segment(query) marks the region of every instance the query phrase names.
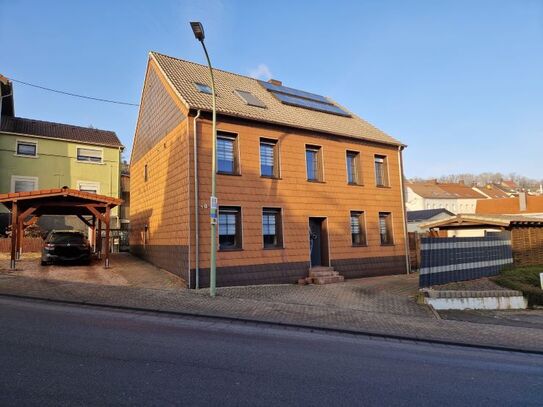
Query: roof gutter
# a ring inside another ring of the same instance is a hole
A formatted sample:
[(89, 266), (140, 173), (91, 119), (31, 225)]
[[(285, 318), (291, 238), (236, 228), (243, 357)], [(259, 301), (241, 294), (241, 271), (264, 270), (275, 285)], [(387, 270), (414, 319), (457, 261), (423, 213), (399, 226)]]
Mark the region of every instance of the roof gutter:
[[(202, 111), (198, 110), (196, 115), (193, 120), (193, 141), (194, 169), (194, 202), (195, 224), (195, 288), (199, 290), (199, 192), (198, 169), (198, 151), (197, 122)], [(189, 277), (190, 275), (190, 263), (189, 265)]]
[(411, 267), (409, 255), (409, 236), (407, 230), (407, 223), (406, 206), (404, 192), (404, 179), (403, 160), (402, 153), (404, 146), (398, 146), (398, 155), (400, 171), (400, 178), (401, 196), (402, 210), (403, 220), (404, 242), (406, 262), (406, 273), (410, 275)]

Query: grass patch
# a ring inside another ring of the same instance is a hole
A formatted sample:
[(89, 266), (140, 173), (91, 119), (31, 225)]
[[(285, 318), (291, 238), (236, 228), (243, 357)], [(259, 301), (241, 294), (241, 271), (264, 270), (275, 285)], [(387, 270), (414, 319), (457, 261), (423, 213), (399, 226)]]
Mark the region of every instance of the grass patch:
[(524, 296), (527, 298), (529, 307), (530, 306), (538, 305), (543, 306), (543, 291), (541, 288), (540, 277), (540, 273), (543, 273), (543, 265), (532, 266), (509, 268), (501, 271), (500, 275), (490, 278), (496, 283), (504, 287), (523, 292)]

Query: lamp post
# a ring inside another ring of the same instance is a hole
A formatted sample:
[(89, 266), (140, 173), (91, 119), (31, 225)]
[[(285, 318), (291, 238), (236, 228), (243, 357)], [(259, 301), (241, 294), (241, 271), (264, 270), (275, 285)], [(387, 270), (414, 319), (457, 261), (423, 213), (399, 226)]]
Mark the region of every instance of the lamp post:
[(212, 100), (212, 188), (210, 202), (210, 221), (211, 231), (210, 264), (210, 296), (215, 298), (216, 290), (216, 230), (218, 214), (218, 205), (216, 195), (216, 99), (214, 77), (211, 63), (204, 41), (205, 36), (203, 27), (200, 22), (190, 22), (191, 27), (196, 39), (201, 43), (205, 54), (209, 69), (211, 82)]

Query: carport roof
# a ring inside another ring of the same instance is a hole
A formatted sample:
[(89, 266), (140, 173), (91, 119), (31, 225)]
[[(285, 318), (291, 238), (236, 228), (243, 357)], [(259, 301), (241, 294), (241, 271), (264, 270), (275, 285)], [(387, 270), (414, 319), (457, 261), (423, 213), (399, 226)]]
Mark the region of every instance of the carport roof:
[(543, 218), (530, 217), (519, 215), (484, 215), (460, 214), (458, 215), (434, 221), (423, 223), (420, 227), (431, 228), (458, 228), (478, 226), (498, 226), (502, 227), (521, 226), (543, 226)]
[(23, 192), (0, 194), (0, 202), (10, 209), (15, 201), (19, 206), (30, 207), (35, 206), (40, 206), (39, 214), (55, 214), (70, 215), (87, 214), (88, 211), (84, 205), (90, 205), (100, 212), (104, 212), (106, 207), (114, 207), (121, 204), (123, 201), (117, 198), (85, 192), (68, 188), (57, 188), (55, 189), (47, 189)]

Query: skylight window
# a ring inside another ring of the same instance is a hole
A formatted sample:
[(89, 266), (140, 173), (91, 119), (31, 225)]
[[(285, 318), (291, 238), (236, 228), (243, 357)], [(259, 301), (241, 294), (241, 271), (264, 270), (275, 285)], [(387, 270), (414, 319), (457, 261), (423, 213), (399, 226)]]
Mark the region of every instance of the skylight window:
[(248, 105), (257, 107), (266, 108), (266, 105), (259, 99), (251, 93), (247, 91), (239, 90), (235, 90), (234, 93), (240, 98)]
[(199, 92), (211, 95), (212, 93), (211, 87), (205, 84), (195, 82), (194, 84), (196, 88)]

